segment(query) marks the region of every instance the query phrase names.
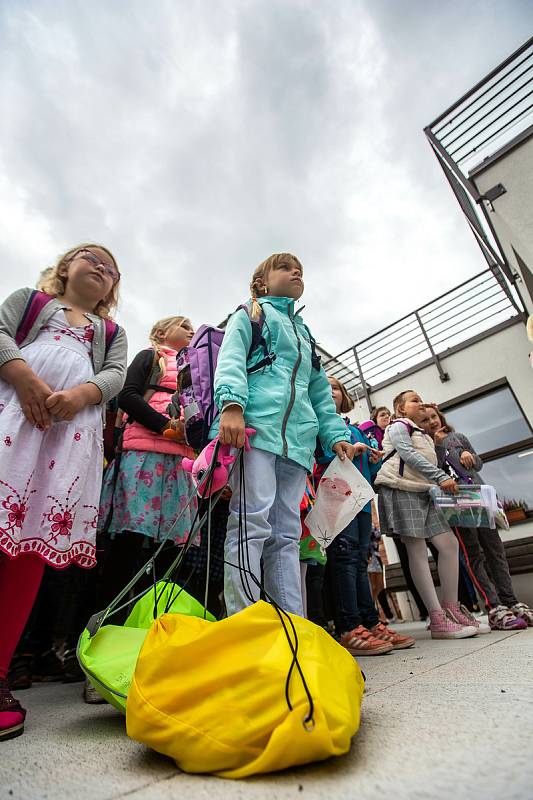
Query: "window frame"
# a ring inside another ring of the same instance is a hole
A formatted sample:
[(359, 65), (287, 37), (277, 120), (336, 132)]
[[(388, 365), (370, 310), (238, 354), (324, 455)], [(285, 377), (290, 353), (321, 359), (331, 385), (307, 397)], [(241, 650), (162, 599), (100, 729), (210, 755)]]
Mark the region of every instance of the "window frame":
[[(445, 414), (460, 406), (465, 405), (471, 401), (480, 399), (502, 388), (507, 388), (510, 392), (525, 422), (531, 433), (531, 436), (517, 442), (514, 442), (496, 449), (477, 453), (484, 463), (488, 463), (507, 455), (511, 455), (515, 452), (533, 447), (533, 428), (518, 399), (512, 387), (506, 379), (502, 378), (473, 391), (464, 394), (454, 399), (448, 400), (439, 404), (439, 409)], [(468, 431), (460, 431), (468, 436)]]

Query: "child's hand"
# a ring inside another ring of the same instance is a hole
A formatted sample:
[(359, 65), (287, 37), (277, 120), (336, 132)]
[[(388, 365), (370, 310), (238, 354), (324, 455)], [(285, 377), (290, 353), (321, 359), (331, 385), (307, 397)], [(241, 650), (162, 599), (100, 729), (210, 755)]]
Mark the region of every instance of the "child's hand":
[(71, 421), (77, 413), (91, 403), (86, 388), (89, 384), (77, 386), (70, 389), (58, 391), (51, 394), (46, 401), (46, 407), (52, 415), (61, 420)]
[(46, 429), (50, 427), (51, 421), (49, 412), (45, 404), (47, 399), (52, 393), (51, 388), (31, 370), (23, 360), (18, 359), (7, 363), (2, 369), (2, 377), (14, 387), (24, 415), (31, 424)]
[(223, 444), (229, 445), (241, 449), (245, 443), (245, 425), (243, 411), (239, 405), (235, 404), (229, 406), (222, 411), (220, 419), (219, 434), (219, 441)]
[(362, 452), (367, 448), (367, 446), (359, 443), (355, 446), (350, 443), (346, 441), (340, 441), (333, 445), (333, 452), (338, 456), (341, 461), (344, 461), (347, 456), (351, 462), (355, 456), (357, 446), (363, 449), (356, 452)]
[(377, 450), (373, 448), (369, 448), (370, 450), (369, 459), (372, 464), (376, 464), (384, 455), (384, 451), (380, 450)]
[(458, 491), (458, 486), (456, 481), (452, 478), (448, 478), (448, 479), (441, 483), (440, 484), (440, 488), (446, 492), (455, 495)]
[(439, 445), (443, 444), (449, 434), (449, 429), (446, 427), (440, 427), (434, 434), (434, 440), (435, 444)]
[(460, 460), (461, 464), (467, 469), (471, 469), (474, 465), (475, 460), (473, 454), (465, 450), (461, 453)]

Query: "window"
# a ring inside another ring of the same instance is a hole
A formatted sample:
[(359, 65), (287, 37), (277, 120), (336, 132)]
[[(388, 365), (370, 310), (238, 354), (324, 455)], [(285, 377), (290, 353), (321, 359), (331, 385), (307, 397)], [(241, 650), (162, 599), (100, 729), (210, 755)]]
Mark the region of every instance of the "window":
[(443, 411), (455, 430), (466, 435), (476, 451), (484, 460), (484, 466), (481, 474), (484, 482), (494, 486), (512, 524), (533, 518), (533, 432), (509, 387), (504, 386)]
[(533, 450), (522, 450), (485, 463), (482, 473), (483, 481), (497, 488), (498, 495), (508, 515), (512, 521), (519, 521), (533, 518)]
[(446, 417), (458, 432), (464, 433), (470, 440), (477, 453), (481, 455), (525, 441), (532, 437), (533, 433), (509, 387), (505, 386), (489, 393), (445, 411)]

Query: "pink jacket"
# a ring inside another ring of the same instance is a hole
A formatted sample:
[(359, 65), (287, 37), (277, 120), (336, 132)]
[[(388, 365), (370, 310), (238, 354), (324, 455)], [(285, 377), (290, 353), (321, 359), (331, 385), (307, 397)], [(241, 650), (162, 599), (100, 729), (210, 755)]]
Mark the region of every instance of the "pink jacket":
[[(193, 449), (184, 444), (179, 444), (151, 431), (134, 420), (131, 424), (127, 424), (124, 430), (123, 441), (123, 449), (144, 451), (183, 456), (194, 459), (195, 454)], [(176, 351), (166, 348), (160, 348), (160, 352), (165, 359), (165, 373), (159, 382), (160, 386), (176, 390), (177, 369), (176, 362)], [(171, 397), (168, 392), (156, 391), (147, 402), (156, 411), (168, 417), (167, 408)]]

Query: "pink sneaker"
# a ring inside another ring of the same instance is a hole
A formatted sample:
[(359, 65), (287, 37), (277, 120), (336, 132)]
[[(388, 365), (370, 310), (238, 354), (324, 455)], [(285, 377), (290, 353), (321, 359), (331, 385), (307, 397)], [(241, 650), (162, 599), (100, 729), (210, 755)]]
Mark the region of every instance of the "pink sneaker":
[(11, 694), (9, 690), (7, 680), (0, 678), (0, 741), (2, 741), (17, 737), (24, 732), (24, 722), (26, 713), (19, 703)]
[(444, 601), (442, 605), (448, 616), (455, 622), (460, 625), (470, 627), (475, 627), (478, 634), (486, 634), (491, 632), (490, 626), (477, 620), (466, 607), (458, 602), (453, 603)]
[(430, 612), (430, 625), (431, 637), (434, 639), (459, 639), (472, 637), (477, 635), (477, 629), (473, 626), (466, 626), (458, 624), (451, 619), (447, 614), (445, 610), (441, 608)]

